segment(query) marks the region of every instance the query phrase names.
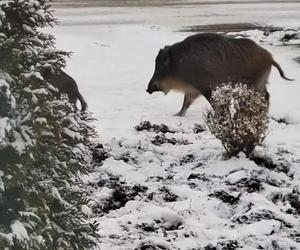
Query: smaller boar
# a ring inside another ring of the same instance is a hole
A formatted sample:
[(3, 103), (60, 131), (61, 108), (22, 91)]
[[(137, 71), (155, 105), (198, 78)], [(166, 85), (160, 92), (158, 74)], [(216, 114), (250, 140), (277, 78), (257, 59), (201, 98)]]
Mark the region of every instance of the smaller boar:
[(289, 80), (293, 80), (286, 77), (282, 69), (269, 52), (251, 40), (245, 38), (239, 39), (216, 34), (204, 33), (191, 36), (182, 41), (166, 47), (160, 50), (156, 58), (154, 73), (148, 85), (147, 92), (151, 94), (156, 91), (161, 91), (166, 94), (172, 89), (181, 91), (185, 93), (183, 105), (181, 109), (176, 115), (183, 116), (192, 103), (198, 96), (202, 95), (209, 101), (213, 90), (217, 87), (224, 83), (246, 83), (249, 87), (253, 88), (265, 96), (267, 103), (269, 100), (269, 95), (266, 86), (272, 65), (277, 68), (282, 78)]
[(42, 73), (43, 78), (48, 82), (59, 90), (59, 91), (67, 94), (70, 101), (74, 106), (76, 110), (77, 108), (76, 103), (78, 98), (81, 104), (81, 111), (86, 111), (87, 107), (87, 103), (85, 101), (83, 97), (80, 93), (77, 85), (74, 79), (62, 70), (60, 70), (57, 72), (52, 72), (51, 70), (47, 70)]

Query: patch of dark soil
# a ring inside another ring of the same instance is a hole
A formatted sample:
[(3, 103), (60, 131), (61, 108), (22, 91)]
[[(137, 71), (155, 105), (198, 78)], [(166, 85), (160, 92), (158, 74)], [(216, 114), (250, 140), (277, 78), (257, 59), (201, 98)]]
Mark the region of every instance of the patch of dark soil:
[(150, 121), (142, 121), (144, 122), (140, 122), (140, 124), (134, 127), (137, 131), (146, 131), (158, 133), (164, 133), (162, 134), (169, 133), (174, 133), (176, 132), (170, 129), (169, 128), (169, 127), (164, 124), (159, 125), (155, 124), (151, 124)]
[[(281, 27), (271, 26), (262, 26), (262, 30), (261, 28), (260, 30), (264, 31), (264, 35), (267, 36), (268, 36), (272, 33), (278, 31), (282, 31), (285, 29)], [(294, 31), (296, 31), (295, 29)]]
[(182, 165), (196, 161), (195, 160), (195, 156), (193, 154), (190, 154), (183, 156), (181, 160), (180, 161), (180, 165)]
[[(280, 247), (280, 245), (276, 240), (272, 240), (271, 243), (271, 249), (278, 250), (282, 250), (283, 249), (281, 245)], [(260, 245), (259, 248), (260, 249), (265, 249), (265, 247)]]
[(283, 194), (281, 193), (273, 193), (271, 197), (271, 201), (274, 203), (276, 203), (281, 200), (282, 202), (283, 198)]
[(221, 200), (225, 203), (232, 205), (238, 204), (236, 203), (239, 201), (241, 194), (240, 194), (236, 197), (231, 195), (225, 191), (223, 190), (219, 191), (215, 191), (214, 193), (208, 195), (208, 196), (213, 198), (217, 198)]
[(153, 144), (159, 146), (163, 144), (168, 143), (174, 145), (176, 145), (177, 141), (175, 138), (171, 138), (171, 139), (164, 137), (166, 136), (160, 135), (162, 136), (158, 135), (156, 136), (155, 136), (154, 140), (151, 141)]
[(298, 189), (294, 188), (294, 190), (290, 193), (285, 195), (281, 193), (274, 193), (271, 199), (272, 202), (276, 204), (278, 201), (287, 202), (290, 204), (291, 208), (287, 209), (286, 213), (291, 214), (300, 214), (300, 194)]
[(293, 178), (293, 174), (291, 173), (290, 172), (290, 164), (287, 162), (279, 162), (281, 163), (277, 165), (276, 169), (278, 172), (282, 172), (286, 174), (290, 177)]
[(152, 201), (155, 195), (155, 193), (153, 192), (149, 193), (148, 193), (146, 201), (147, 200), (148, 201)]
[(132, 193), (130, 194), (133, 195), (134, 197), (136, 196), (141, 194), (139, 193), (146, 193), (148, 189), (148, 187), (140, 185), (134, 185), (131, 190)]
[(258, 156), (254, 155), (249, 158), (252, 160), (258, 165), (262, 167), (264, 167), (271, 170), (275, 170), (278, 172), (282, 172), (286, 174), (288, 174), (290, 170), (290, 165), (284, 158), (280, 158), (276, 160), (276, 162), (274, 162), (274, 160), (269, 157), (265, 156)]
[(287, 195), (284, 198), (284, 200), (288, 201), (291, 207), (295, 210), (297, 214), (300, 214), (300, 196), (299, 194), (291, 193)]
[(100, 216), (106, 214), (110, 211), (118, 209), (124, 206), (129, 201), (129, 197), (128, 197), (126, 192), (121, 186), (117, 187), (113, 190), (111, 197), (105, 200), (102, 200), (101, 203), (98, 204), (93, 207), (93, 212)]
[(300, 243), (300, 232), (298, 231), (293, 231), (295, 232), (291, 232), (289, 235), (289, 239), (290, 238), (295, 241), (295, 242)]
[(155, 232), (162, 229), (168, 231), (178, 230), (181, 225), (182, 225), (182, 221), (178, 220), (177, 220), (172, 221), (172, 223), (164, 221), (162, 218), (162, 220), (158, 219), (156, 219), (150, 222), (144, 222), (142, 223), (137, 225), (137, 228), (139, 228), (147, 232)]
[(240, 247), (239, 243), (235, 240), (230, 240), (228, 241), (222, 241), (217, 243), (216, 245), (210, 244), (204, 247), (203, 250), (234, 250)]
[(227, 23), (223, 23), (221, 24), (220, 24), (198, 25), (185, 27), (179, 31), (183, 32), (187, 32), (206, 33), (204, 32), (215, 33), (221, 32), (225, 33), (232, 32), (237, 32), (250, 30), (254, 30), (256, 29), (261, 30), (266, 32), (266, 34), (277, 31), (283, 30), (283, 28), (271, 26), (262, 25), (255, 23)]
[(147, 178), (147, 181), (160, 182), (166, 179), (164, 178), (166, 177), (160, 176), (151, 176)]
[(157, 146), (161, 146), (160, 145), (168, 143), (174, 145), (185, 145), (192, 144), (187, 140), (179, 140), (175, 138), (169, 138), (165, 137), (165, 135), (163, 134), (161, 135), (156, 135), (154, 139), (150, 142), (153, 144)]
[(97, 144), (92, 153), (93, 161), (99, 164), (100, 163), (101, 163), (106, 159), (110, 157), (110, 155), (106, 149), (104, 148), (103, 144)]
[(147, 200), (150, 201), (160, 199), (162, 198), (165, 202), (173, 202), (178, 200), (179, 196), (172, 192), (168, 187), (164, 186), (163, 186), (157, 190), (160, 192), (149, 192), (147, 195)]
[(154, 243), (148, 242), (140, 244), (137, 248), (133, 249), (136, 250), (170, 250), (169, 248), (163, 245), (159, 244), (152, 242)]
[(245, 214), (240, 216), (236, 216), (232, 218), (232, 222), (240, 224), (250, 224), (264, 220), (276, 220), (280, 221), (283, 225), (290, 228), (292, 226), (290, 225), (281, 219), (276, 217), (271, 211), (264, 209), (260, 210), (262, 211), (257, 212), (253, 212), (249, 214), (245, 215)]
[(206, 131), (205, 128), (202, 128), (204, 127), (199, 124), (194, 124), (193, 132), (194, 134), (198, 134), (203, 132)]
[(158, 190), (162, 193), (163, 197), (163, 200), (166, 202), (172, 202), (177, 201), (179, 197), (177, 196), (179, 195), (177, 195), (172, 192), (171, 192), (169, 188), (165, 186), (162, 187)]
[(284, 34), (284, 36), (279, 40), (285, 42), (286, 42), (290, 40), (293, 40), (298, 38), (298, 33), (295, 31), (294, 33), (290, 33)]
[(99, 177), (97, 181), (98, 182), (92, 182), (91, 185), (95, 188), (110, 187), (114, 187), (115, 183), (123, 184), (124, 182), (123, 183), (120, 181), (118, 176), (116, 176), (106, 173), (102, 173)]
[(256, 192), (258, 192), (262, 190), (262, 181), (259, 179), (253, 177), (249, 178), (243, 178), (238, 182), (233, 185), (239, 190), (242, 189), (249, 193)]
[(104, 200), (101, 200), (101, 203), (97, 204), (93, 207), (93, 212), (100, 216), (106, 214), (110, 211), (118, 209), (125, 206), (128, 201), (136, 199), (135, 198), (135, 197), (141, 194), (146, 192), (148, 188), (140, 185), (128, 186), (117, 183), (108, 182), (103, 185), (104, 186), (109, 188), (113, 190), (111, 196)]
[(211, 180), (204, 174), (195, 173), (191, 173), (187, 179), (190, 181), (191, 180), (199, 180), (205, 182), (211, 182)]
[(146, 232), (155, 232), (156, 228), (155, 228), (154, 224), (145, 223), (141, 223), (139, 226), (139, 228), (140, 228)]
[(121, 160), (125, 162), (126, 163), (138, 164), (138, 162), (134, 156), (133, 158), (130, 154), (130, 152), (126, 152), (118, 156), (114, 156), (114, 159), (117, 160)]
[(156, 220), (154, 221), (158, 224), (159, 228), (162, 228), (168, 231), (178, 230), (180, 226), (184, 225), (183, 224), (182, 221), (178, 220), (174, 221), (171, 222), (173, 223), (165, 223), (165, 221)]

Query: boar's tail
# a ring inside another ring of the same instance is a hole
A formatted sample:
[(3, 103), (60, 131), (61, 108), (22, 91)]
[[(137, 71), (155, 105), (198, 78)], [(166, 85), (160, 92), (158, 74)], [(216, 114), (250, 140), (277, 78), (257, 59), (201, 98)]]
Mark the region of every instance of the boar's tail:
[(82, 95), (78, 92), (78, 98), (81, 104), (81, 111), (86, 111), (87, 109), (87, 104)]
[(279, 72), (281, 77), (286, 80), (290, 81), (294, 81), (296, 79), (291, 79), (286, 77), (282, 69), (279, 64), (275, 61), (273, 59), (272, 65), (276, 67), (277, 68)]

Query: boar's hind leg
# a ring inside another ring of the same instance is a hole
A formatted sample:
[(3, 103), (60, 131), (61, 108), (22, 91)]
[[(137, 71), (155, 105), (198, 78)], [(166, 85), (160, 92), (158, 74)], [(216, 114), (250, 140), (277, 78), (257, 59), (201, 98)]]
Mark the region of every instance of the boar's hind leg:
[(177, 114), (176, 112), (175, 116), (183, 116), (187, 113), (186, 112), (190, 106), (194, 101), (197, 97), (201, 95), (201, 93), (195, 90), (196, 91), (191, 92), (187, 91), (185, 93), (183, 104), (181, 109)]
[(259, 84), (259, 88), (263, 90), (261, 91), (264, 96), (265, 100), (266, 103), (268, 108), (269, 108), (269, 103), (270, 95), (268, 91), (267, 90), (268, 79), (270, 72), (270, 70), (267, 70), (265, 74), (264, 74), (260, 80), (261, 81), (257, 84)]
[(267, 88), (265, 88), (264, 95), (267, 106), (269, 109), (270, 100), (269, 102), (270, 96), (270, 95), (268, 91), (267, 92)]

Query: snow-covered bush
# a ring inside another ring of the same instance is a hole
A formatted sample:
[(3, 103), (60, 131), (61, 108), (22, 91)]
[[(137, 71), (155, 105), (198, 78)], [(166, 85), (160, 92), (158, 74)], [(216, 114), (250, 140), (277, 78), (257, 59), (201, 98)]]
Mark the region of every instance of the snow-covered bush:
[(0, 249), (91, 249), (95, 244), (97, 235), (95, 225), (90, 223), (84, 209), (89, 202), (86, 198), (88, 193), (87, 187), (81, 182), (79, 177), (82, 172), (87, 173), (92, 171), (92, 151), (94, 146), (91, 140), (96, 134), (90, 122), (92, 118), (86, 113), (76, 112), (66, 96), (57, 95), (57, 91), (41, 77), (44, 69), (58, 70), (65, 65), (65, 57), (69, 53), (55, 49), (55, 40), (53, 36), (43, 33), (41, 28), (55, 24), (51, 9), (45, 0), (9, 0), (0, 2), (0, 176)]
[(206, 122), (211, 132), (219, 139), (220, 139), (225, 149), (228, 156), (233, 156), (242, 151), (248, 155), (252, 153), (256, 145), (261, 145), (266, 135), (268, 123), (268, 116), (267, 118), (268, 107), (267, 102), (262, 94), (250, 88), (245, 84), (238, 84), (234, 85), (230, 84), (225, 84), (213, 91), (211, 99), (212, 110), (207, 113)]

